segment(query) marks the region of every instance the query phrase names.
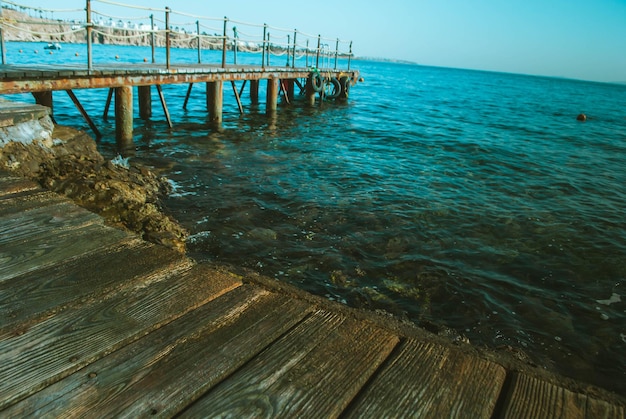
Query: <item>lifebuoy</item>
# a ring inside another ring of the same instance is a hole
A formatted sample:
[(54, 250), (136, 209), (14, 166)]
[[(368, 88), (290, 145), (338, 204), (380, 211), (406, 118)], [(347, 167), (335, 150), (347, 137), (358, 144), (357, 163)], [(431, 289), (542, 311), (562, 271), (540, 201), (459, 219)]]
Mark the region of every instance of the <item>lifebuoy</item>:
[(329, 81), (329, 86), (333, 86), (328, 90), (325, 90), (325, 97), (329, 99), (336, 99), (341, 94), (342, 90), (341, 84), (340, 83), (338, 79), (334, 77), (332, 77)]
[(310, 75), (311, 82), (311, 86), (314, 92), (318, 93), (321, 92), (324, 86), (324, 82), (321, 76), (318, 72), (312, 72)]

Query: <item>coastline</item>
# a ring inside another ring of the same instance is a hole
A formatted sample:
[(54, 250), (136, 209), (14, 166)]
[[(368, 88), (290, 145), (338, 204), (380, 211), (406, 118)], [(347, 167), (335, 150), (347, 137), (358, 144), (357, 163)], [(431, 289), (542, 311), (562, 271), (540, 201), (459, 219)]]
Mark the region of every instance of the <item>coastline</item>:
[[(10, 42), (38, 42), (83, 44), (87, 42), (85, 30), (72, 31), (72, 23), (70, 22), (38, 18), (10, 9), (2, 8), (2, 17), (9, 25), (3, 31), (4, 40)], [(92, 35), (92, 43), (99, 44), (141, 46), (151, 46), (152, 38), (150, 33), (145, 31), (106, 27), (99, 26), (97, 30), (101, 33)], [(174, 48), (197, 48), (197, 41), (194, 35), (176, 32), (170, 32), (170, 45)], [(221, 48), (221, 37), (216, 36), (214, 41), (209, 38), (203, 38), (201, 48), (209, 50)], [(155, 36), (155, 47), (165, 47), (165, 38), (161, 36)]]

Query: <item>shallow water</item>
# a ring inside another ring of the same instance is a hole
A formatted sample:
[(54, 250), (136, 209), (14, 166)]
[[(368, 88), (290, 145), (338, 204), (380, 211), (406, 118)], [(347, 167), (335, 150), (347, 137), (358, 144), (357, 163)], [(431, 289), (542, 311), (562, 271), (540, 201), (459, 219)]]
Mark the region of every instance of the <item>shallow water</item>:
[[(359, 61), (353, 63), (366, 81), (353, 88), (348, 104), (329, 103), (310, 109), (302, 104), (281, 108), (273, 119), (264, 115), (264, 107), (249, 106), (244, 95), (245, 114), (240, 117), (231, 92), (226, 89), (223, 130), (208, 129), (202, 87), (194, 88), (188, 111), (181, 110), (185, 86), (164, 86), (175, 128), (168, 130), (154, 97), (154, 120), (146, 124), (136, 118), (137, 158), (154, 165), (177, 187), (166, 203), (175, 216), (192, 231), (188, 246), (194, 257), (249, 268), (350, 305), (384, 309), (423, 325), (440, 324), (458, 331), (476, 345), (519, 347), (538, 363), (574, 377), (626, 394), (626, 305), (623, 300), (626, 274), (626, 113), (626, 86), (527, 76)], [(63, 93), (55, 93), (55, 112), (58, 122), (87, 128)], [(77, 94), (93, 115), (101, 115), (107, 91), (81, 91)], [(98, 122), (105, 133), (101, 148), (110, 155), (114, 148), (112, 122)], [(140, 61), (142, 55), (119, 46), (101, 50), (102, 57), (120, 55)], [(177, 51), (177, 57), (193, 62), (195, 51)], [(588, 114), (586, 123), (575, 121), (579, 112)], [(72, 45), (54, 56), (72, 54)]]

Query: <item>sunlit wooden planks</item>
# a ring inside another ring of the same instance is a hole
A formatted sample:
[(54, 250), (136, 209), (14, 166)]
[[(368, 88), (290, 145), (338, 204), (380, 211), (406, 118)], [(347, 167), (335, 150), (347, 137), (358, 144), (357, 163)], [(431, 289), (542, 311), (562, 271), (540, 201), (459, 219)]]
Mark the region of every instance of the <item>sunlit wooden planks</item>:
[(34, 190), (39, 189), (39, 185), (32, 181), (28, 180), (7, 175), (5, 172), (0, 171), (0, 198), (9, 195), (14, 194), (25, 191), (30, 191)]
[(218, 298), (126, 347), (105, 357), (84, 369), (49, 387), (5, 411), (10, 416), (43, 416), (64, 417), (90, 415), (101, 417), (170, 417), (190, 404), (207, 390), (242, 366), (272, 342), (300, 321), (310, 310), (309, 305), (251, 286), (243, 286)]
[(178, 318), (186, 313), (240, 285), (233, 276), (209, 274), (202, 268), (196, 267), (190, 270), (168, 272), (164, 278), (151, 278), (152, 282), (139, 282), (132, 287), (108, 296), (104, 299), (87, 302), (81, 306), (62, 311), (43, 320), (18, 334), (5, 333), (0, 336), (0, 393), (0, 409), (43, 388), (91, 363), (105, 355)]
[(563, 388), (545, 381), (522, 374), (513, 374), (511, 384), (502, 414), (502, 419), (519, 418), (535, 419), (544, 418), (557, 418), (580, 419), (584, 418), (595, 419), (624, 419), (625, 415), (624, 408), (598, 400), (583, 394), (575, 393)]
[[(128, 233), (115, 229), (107, 227), (99, 223), (93, 224), (89, 218), (79, 219), (65, 222), (59, 219), (42, 217), (28, 220), (21, 218), (26, 215), (19, 215), (20, 219), (13, 223), (0, 219), (2, 234), (0, 238), (0, 282), (19, 275), (81, 255), (96, 251), (116, 243), (127, 237)], [(52, 226), (58, 222), (58, 229)], [(46, 223), (49, 228), (45, 228)]]
[(402, 344), (399, 350), (354, 403), (348, 417), (409, 417), (442, 418), (447, 417), (488, 418), (492, 415), (506, 375), (505, 369), (496, 364), (432, 343), (418, 341), (410, 339)]
[(56, 311), (70, 303), (75, 302), (126, 286), (132, 281), (174, 270), (180, 265), (188, 262), (182, 255), (160, 246), (151, 245), (130, 235), (127, 239), (94, 253), (68, 259), (62, 259), (53, 265), (17, 276), (5, 281), (0, 281), (0, 318), (4, 319), (0, 329), (19, 328), (21, 323), (38, 316), (45, 316), (47, 312)]
[(183, 413), (183, 417), (334, 417), (340, 414), (389, 354), (399, 340), (397, 336), (369, 324), (346, 318), (338, 314), (318, 310), (312, 315), (222, 383)]

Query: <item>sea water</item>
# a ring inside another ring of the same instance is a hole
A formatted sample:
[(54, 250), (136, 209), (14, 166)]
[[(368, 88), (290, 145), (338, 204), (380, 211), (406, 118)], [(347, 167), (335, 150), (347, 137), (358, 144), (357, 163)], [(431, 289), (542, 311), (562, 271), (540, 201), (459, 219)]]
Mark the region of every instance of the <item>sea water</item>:
[[(477, 345), (513, 349), (540, 366), (625, 394), (626, 386), (626, 86), (563, 79), (353, 60), (351, 66), (359, 70), (365, 81), (352, 88), (348, 103), (323, 103), (311, 108), (301, 103), (282, 107), (270, 118), (262, 105), (252, 105), (244, 92), (244, 115), (240, 115), (229, 84), (225, 84), (224, 122), (221, 129), (208, 127), (203, 86), (194, 86), (186, 111), (182, 109), (187, 85), (163, 86), (175, 128), (168, 128), (155, 95), (152, 121), (135, 120), (136, 159), (151, 165), (174, 184), (174, 193), (165, 201), (169, 211), (191, 231), (187, 248), (196, 259), (248, 268), (349, 305), (383, 310), (434, 330), (446, 330)], [(49, 55), (36, 44), (8, 43), (9, 62), (85, 63), (85, 46), (69, 45)], [(111, 157), (115, 157), (114, 122), (101, 120), (106, 94), (105, 89), (75, 92), (105, 134), (99, 147)], [(97, 46), (96, 61), (142, 62), (150, 57), (150, 48)], [(89, 130), (63, 91), (55, 93), (55, 115), (57, 122)], [(193, 62), (198, 58), (194, 50), (175, 50), (174, 60)], [(241, 54), (238, 59), (260, 64), (260, 57)], [(204, 52), (207, 61), (220, 62), (218, 53)], [(588, 115), (585, 123), (575, 119), (580, 112)]]

